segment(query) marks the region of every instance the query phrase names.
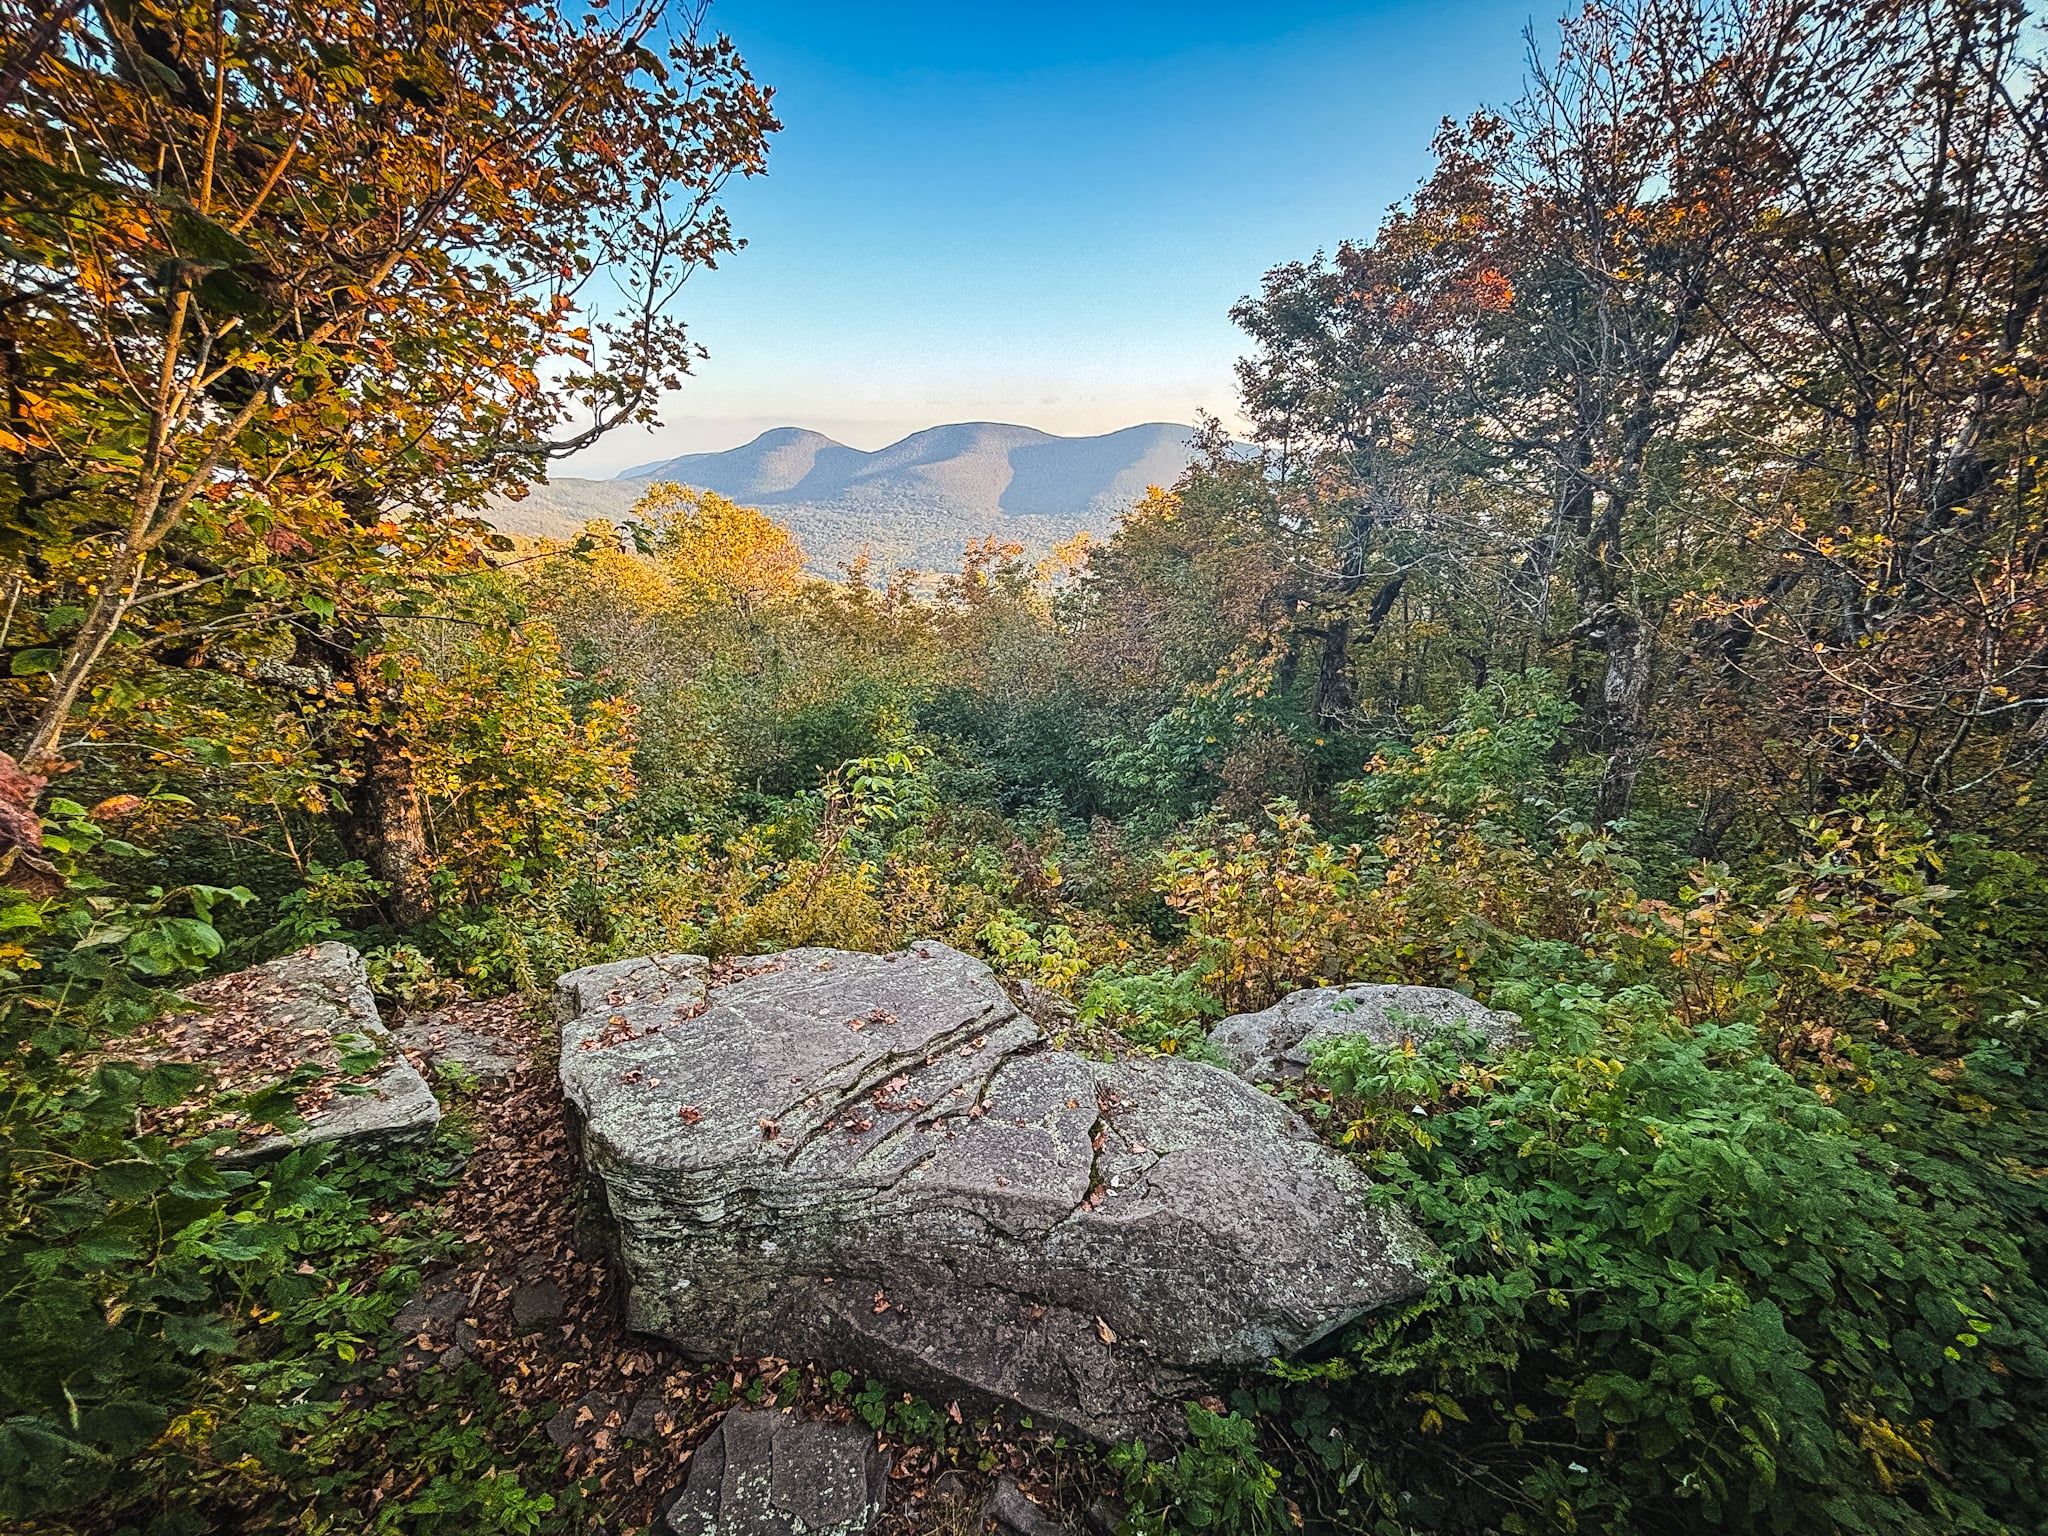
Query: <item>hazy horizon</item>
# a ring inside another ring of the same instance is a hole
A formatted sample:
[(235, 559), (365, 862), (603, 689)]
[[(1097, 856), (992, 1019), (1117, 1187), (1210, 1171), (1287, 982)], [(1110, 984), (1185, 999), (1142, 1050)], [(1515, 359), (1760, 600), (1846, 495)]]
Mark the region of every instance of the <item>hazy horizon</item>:
[(637, 467), (687, 456), (725, 453), (749, 446), (767, 433), (790, 429), (815, 432), (843, 446), (869, 454), (882, 450), (915, 435), (953, 427), (987, 425), (1022, 428), (1068, 439), (1104, 437), (1146, 426), (1185, 427), (1192, 435), (1196, 422), (1161, 419), (1135, 420), (1090, 432), (1062, 432), (1027, 421), (980, 418), (893, 423), (854, 421), (829, 422), (786, 420), (763, 417), (734, 421), (681, 424), (690, 428), (703, 428), (703, 446), (687, 446), (627, 465), (605, 476), (583, 476), (566, 469), (552, 478), (615, 478)]

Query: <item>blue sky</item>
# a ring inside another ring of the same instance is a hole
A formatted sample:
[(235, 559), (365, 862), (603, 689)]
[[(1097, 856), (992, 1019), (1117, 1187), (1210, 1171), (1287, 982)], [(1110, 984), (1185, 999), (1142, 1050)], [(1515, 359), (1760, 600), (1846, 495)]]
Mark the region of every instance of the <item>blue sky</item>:
[(1370, 231), (1424, 172), (1436, 122), (1512, 96), (1524, 61), (1523, 28), (1556, 8), (1482, 0), (1450, 5), (1303, 0), (1267, 7), (1215, 4), (827, 4), (809, 0), (713, 0), (711, 23), (734, 38), (783, 117), (765, 177), (733, 188), (726, 202), (748, 247), (687, 286), (679, 309), (711, 356), (666, 408), (661, 432), (620, 434), (564, 469), (597, 475), (665, 454), (732, 447), (772, 424), (804, 424), (868, 449), (938, 422), (994, 418), (1066, 433), (1107, 431), (1144, 420), (1189, 421), (1198, 408), (1233, 418), (1232, 364), (1241, 347), (1226, 311), (1271, 266)]

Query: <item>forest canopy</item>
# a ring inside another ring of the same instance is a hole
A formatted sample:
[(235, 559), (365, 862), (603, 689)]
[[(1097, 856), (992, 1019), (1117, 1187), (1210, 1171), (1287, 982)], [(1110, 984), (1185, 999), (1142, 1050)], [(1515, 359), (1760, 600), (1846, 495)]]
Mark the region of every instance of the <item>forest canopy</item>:
[[(682, 278), (734, 249), (720, 188), (764, 169), (774, 103), (703, 17), (657, 6), (79, 3), (11, 3), (0, 77), (0, 657), (1, 1160), (0, 1513), (53, 1530), (563, 1531), (647, 1521), (657, 1487), (563, 1469), (503, 1380), (401, 1409), (362, 1388), (406, 1282), (433, 1253), (453, 1163), (425, 1158), (404, 1190), (310, 1158), (223, 1180), (207, 1144), (144, 1131), (193, 1085), (123, 1051), (182, 985), (334, 937), (358, 946), (388, 1011), (538, 993), (571, 967), (629, 956), (951, 942), (1053, 1009), (1074, 1049), (1212, 1059), (1211, 1025), (1305, 987), (1360, 981), (1450, 987), (1521, 1015), (1520, 1041), (1323, 1050), (1293, 1103), (1437, 1244), (1429, 1292), (1189, 1413), (1190, 1443), (1166, 1458), (1131, 1447), (1073, 1474), (1119, 1490), (1130, 1531), (2048, 1531), (2048, 900), (2039, 782), (2048, 748), (2048, 494), (2041, 479), (2048, 246), (2048, 71), (2038, 19), (2016, 0), (1592, 0), (1513, 101), (1443, 125), (1423, 183), (1372, 232), (1271, 271), (1237, 307), (1246, 443), (1208, 422), (1187, 475), (1039, 565), (990, 538), (949, 571), (810, 574), (788, 529), (714, 494), (656, 484), (624, 525), (516, 548), (478, 518), (486, 499), (657, 406), (694, 357), (675, 310)], [(883, 1408), (869, 1422), (951, 1466), (997, 1466), (942, 1414)]]

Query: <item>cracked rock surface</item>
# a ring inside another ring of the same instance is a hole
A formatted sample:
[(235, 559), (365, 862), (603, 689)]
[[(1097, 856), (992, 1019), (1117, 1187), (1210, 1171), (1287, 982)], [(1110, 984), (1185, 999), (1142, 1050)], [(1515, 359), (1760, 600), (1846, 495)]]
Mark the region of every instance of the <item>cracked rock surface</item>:
[(1054, 1050), (980, 962), (933, 941), (887, 956), (807, 948), (746, 962), (720, 986), (701, 956), (663, 956), (584, 969), (557, 983), (564, 1089), (576, 1116), (585, 1162), (609, 1209), (628, 1280), (628, 1322), (705, 1359), (775, 1355), (865, 1371), (929, 1396), (983, 1407), (1006, 1401), (1098, 1440), (1171, 1437), (1181, 1404), (1210, 1374), (1293, 1353), (1378, 1305), (1419, 1291), (1420, 1238), (1399, 1215), (1367, 1205), (1365, 1177), (1322, 1145), (1286, 1106), (1223, 1071), (1169, 1058), (1102, 1063)]
[(1384, 1048), (1454, 1029), (1479, 1030), (1495, 1050), (1511, 1045), (1518, 1036), (1519, 1015), (1491, 1010), (1472, 998), (1449, 989), (1397, 984), (1357, 984), (1301, 990), (1258, 1012), (1228, 1016), (1212, 1029), (1209, 1038), (1237, 1074), (1251, 1082), (1276, 1082), (1304, 1076), (1316, 1045), (1362, 1033)]
[(891, 1460), (877, 1447), (874, 1434), (860, 1425), (809, 1422), (775, 1410), (734, 1408), (724, 1415), (710, 1438), (694, 1455), (685, 1489), (669, 1511), (665, 1523), (672, 1536), (864, 1536), (884, 1508)]

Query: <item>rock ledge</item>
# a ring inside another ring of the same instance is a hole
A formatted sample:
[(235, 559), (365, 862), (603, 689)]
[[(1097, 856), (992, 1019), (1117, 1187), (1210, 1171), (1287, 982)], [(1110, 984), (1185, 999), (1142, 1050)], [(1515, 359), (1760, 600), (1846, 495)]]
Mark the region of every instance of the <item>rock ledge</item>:
[[(322, 1079), (300, 1096), (301, 1128), (291, 1133), (244, 1131), (244, 1142), (223, 1154), (224, 1162), (251, 1163), (278, 1156), (298, 1145), (330, 1144), (365, 1150), (431, 1137), (441, 1117), (438, 1102), (419, 1072), (401, 1055), (380, 1017), (362, 956), (346, 943), (330, 942), (304, 948), (262, 965), (202, 982), (182, 994), (198, 1011), (174, 1015), (162, 1025), (149, 1050), (160, 1059), (193, 1061), (205, 1068), (215, 1089), (245, 1092), (280, 1079), (302, 1064), (320, 1068)], [(343, 1059), (357, 1051), (376, 1064), (350, 1081)]]
[(806, 949), (749, 962), (716, 987), (702, 957), (667, 955), (573, 972), (558, 983), (562, 1078), (589, 1169), (611, 1213), (628, 1283), (628, 1322), (704, 1359), (774, 1355), (861, 1369), (941, 1401), (1008, 1403), (1097, 1439), (1169, 1438), (1179, 1429), (1179, 1403), (1211, 1376), (1296, 1352), (1376, 1306), (1418, 1292), (1422, 1240), (1399, 1214), (1368, 1204), (1366, 1180), (1277, 1100), (1212, 1067), (1164, 1058), (1101, 1063), (1053, 1050), (980, 962), (933, 941), (890, 956)]

